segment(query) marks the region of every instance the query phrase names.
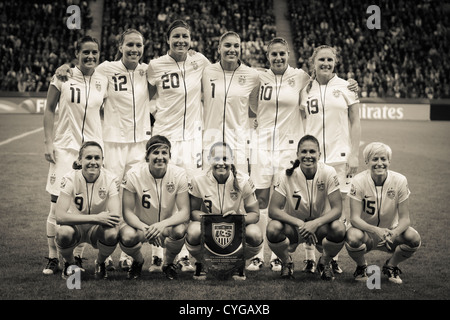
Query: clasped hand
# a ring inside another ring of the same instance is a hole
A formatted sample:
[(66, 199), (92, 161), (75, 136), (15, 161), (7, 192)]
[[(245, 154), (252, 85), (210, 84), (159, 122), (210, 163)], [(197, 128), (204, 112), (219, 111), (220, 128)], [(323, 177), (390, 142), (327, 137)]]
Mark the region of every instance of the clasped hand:
[(163, 233), (164, 227), (161, 223), (156, 223), (149, 226), (145, 227), (144, 231), (144, 235), (146, 239), (149, 243), (158, 247), (161, 247), (163, 243), (164, 239)]

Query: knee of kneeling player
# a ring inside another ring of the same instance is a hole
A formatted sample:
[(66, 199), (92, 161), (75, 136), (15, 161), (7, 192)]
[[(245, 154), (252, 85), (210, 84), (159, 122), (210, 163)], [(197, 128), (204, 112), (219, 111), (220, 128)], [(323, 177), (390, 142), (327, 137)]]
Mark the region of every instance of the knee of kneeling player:
[(349, 228), (351, 229), (347, 230), (345, 237), (345, 240), (348, 246), (355, 248), (356, 248), (360, 247), (363, 243), (363, 240), (364, 234), (361, 230), (354, 228)]
[(277, 220), (271, 220), (268, 224), (266, 230), (266, 235), (269, 241), (275, 241), (283, 231), (284, 227), (283, 223)]
[(58, 227), (56, 234), (56, 241), (59, 245), (64, 246), (72, 245), (75, 239), (76, 233), (75, 229), (71, 226), (63, 225), (65, 226), (62, 226)]
[(254, 224), (251, 224), (246, 226), (246, 242), (250, 245), (254, 246), (258, 246), (263, 240), (263, 236), (258, 226)]

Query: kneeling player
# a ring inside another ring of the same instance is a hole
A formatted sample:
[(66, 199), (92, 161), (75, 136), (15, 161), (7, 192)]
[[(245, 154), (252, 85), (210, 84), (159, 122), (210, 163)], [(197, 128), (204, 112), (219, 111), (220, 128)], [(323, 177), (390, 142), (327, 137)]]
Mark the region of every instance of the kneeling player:
[(320, 151), (318, 140), (314, 136), (306, 135), (300, 139), (297, 149), (297, 157), (292, 168), (286, 170), (285, 174), (280, 174), (269, 204), (269, 217), (272, 219), (267, 226), (267, 236), (269, 247), (282, 261), (281, 278), (293, 278), (294, 266), (290, 253), (294, 252), (299, 244), (305, 242), (311, 244), (316, 244), (317, 249), (322, 252), (317, 268), (322, 280), (334, 280), (334, 274), (330, 261), (337, 255), (344, 245), (345, 231), (345, 225), (339, 219), (342, 212), (342, 203), (338, 180), (335, 169), (323, 163), (319, 163)]
[[(245, 259), (249, 259), (259, 252), (262, 247), (263, 241), (263, 236), (259, 228), (256, 224), (259, 219), (259, 208), (257, 199), (255, 193), (255, 188), (248, 175), (239, 171), (235, 168), (232, 150), (226, 142), (219, 142), (212, 145), (209, 152), (208, 160), (210, 164), (210, 169), (203, 174), (192, 178), (190, 191), (191, 217), (192, 222), (189, 225), (186, 240), (186, 247), (191, 254), (197, 261), (194, 279), (201, 280), (206, 279), (206, 274), (202, 261), (203, 257), (201, 251), (201, 214), (221, 214), (225, 216), (232, 214), (239, 214), (243, 203), (246, 215), (245, 220), (246, 230), (245, 228), (246, 242), (244, 254)], [(245, 280), (246, 278), (243, 268), (231, 277), (235, 280)]]
[(73, 253), (74, 248), (81, 243), (89, 243), (99, 251), (95, 264), (95, 277), (101, 279), (107, 279), (108, 275), (105, 265), (106, 258), (113, 253), (117, 245), (119, 228), (120, 216), (119, 184), (117, 178), (103, 167), (103, 152), (101, 147), (97, 142), (89, 141), (83, 144), (79, 152), (78, 162), (82, 170), (73, 170), (64, 177), (61, 183), (61, 191), (56, 206), (56, 220), (58, 224), (56, 236), (56, 244), (65, 261), (62, 277), (67, 278), (68, 267), (75, 264), (75, 259)]
[(410, 193), (406, 177), (396, 172), (388, 170), (392, 155), (391, 147), (379, 142), (373, 142), (366, 146), (363, 152), (363, 156), (368, 169), (360, 173), (354, 177), (349, 195), (351, 200), (350, 205), (352, 227), (347, 231), (346, 240), (346, 248), (351, 258), (356, 262), (357, 266), (354, 276), (356, 280), (367, 280), (365, 254), (372, 249), (384, 250), (392, 254), (383, 267), (383, 273), (387, 275), (389, 280), (394, 283), (401, 284), (400, 271), (398, 264), (412, 256), (421, 244), (421, 238), (417, 231), (410, 226), (409, 197)]
[(177, 275), (174, 260), (181, 250), (184, 243), (187, 223), (189, 219), (189, 202), (187, 176), (185, 170), (169, 163), (171, 146), (169, 141), (165, 136), (155, 135), (147, 142), (145, 158), (147, 163), (138, 164), (128, 171), (123, 182), (123, 214), (125, 223), (120, 227), (120, 248), (134, 260), (128, 272), (127, 279), (136, 279), (140, 277), (144, 260), (141, 250), (142, 242), (148, 242), (153, 245), (165, 247), (163, 271), (168, 279), (175, 279)]

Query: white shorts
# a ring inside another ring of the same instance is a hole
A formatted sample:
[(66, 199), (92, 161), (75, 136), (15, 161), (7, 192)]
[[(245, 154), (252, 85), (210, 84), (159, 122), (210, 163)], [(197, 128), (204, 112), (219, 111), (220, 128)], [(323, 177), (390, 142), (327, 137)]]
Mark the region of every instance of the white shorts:
[(344, 163), (339, 163), (341, 164), (328, 164), (331, 166), (336, 170), (337, 176), (339, 181), (339, 185), (341, 193), (346, 193), (346, 194), (350, 191), (352, 176), (347, 176), (346, 170), (348, 164)]
[(291, 161), (295, 161), (296, 157), (296, 150), (291, 149), (287, 150), (275, 150), (275, 151), (259, 149), (251, 150), (251, 177), (256, 189), (265, 189), (270, 188), (274, 181), (276, 176), (280, 171), (290, 167), (292, 167)]
[[(76, 243), (74, 244), (74, 248), (75, 247), (82, 243), (86, 243), (91, 244), (95, 249), (99, 249), (97, 247), (97, 243), (92, 243), (92, 235), (97, 231), (100, 226), (95, 224), (82, 224), (80, 225), (72, 225), (72, 226), (80, 236), (80, 240)], [(59, 225), (56, 227), (58, 228), (61, 226)]]
[(79, 152), (72, 149), (67, 149), (55, 148), (56, 163), (50, 163), (46, 187), (46, 191), (52, 195), (59, 196), (60, 192), (60, 188), (62, 177), (72, 170), (73, 161), (77, 160)]
[(141, 162), (145, 162), (146, 146), (147, 141), (141, 141), (143, 142), (131, 143), (126, 143), (104, 142), (104, 167), (113, 172), (121, 182), (126, 172), (134, 165)]
[(202, 172), (202, 143), (200, 138), (183, 141), (171, 141), (171, 163), (172, 163), (185, 169), (188, 177), (192, 177)]

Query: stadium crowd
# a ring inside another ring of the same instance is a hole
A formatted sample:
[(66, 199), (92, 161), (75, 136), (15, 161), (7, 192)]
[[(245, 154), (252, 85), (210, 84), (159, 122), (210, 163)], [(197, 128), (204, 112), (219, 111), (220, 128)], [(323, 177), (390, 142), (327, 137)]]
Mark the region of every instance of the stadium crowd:
[(448, 14), (450, 7), (442, 2), (428, 0), (412, 5), (405, 1), (380, 1), (378, 5), (381, 13), (381, 29), (369, 29), (366, 24), (367, 18), (372, 14), (365, 11), (373, 2), (365, 1), (340, 0), (331, 2), (325, 1), (301, 1), (289, 0), (289, 16), (299, 67), (309, 70), (308, 60), (315, 46), (326, 44), (334, 46), (340, 55), (340, 61), (337, 70), (342, 78), (355, 78), (361, 86), (361, 97), (430, 98), (450, 98), (449, 81), (450, 62), (444, 58), (450, 50), (449, 35), (450, 29)]
[[(439, 1), (425, 0), (413, 6), (404, 1), (382, 1), (378, 4), (381, 12), (381, 29), (367, 29), (366, 22), (370, 14), (365, 13), (371, 1), (356, 1), (346, 0), (309, 2), (289, 0), (287, 17), (290, 21), (298, 67), (310, 72), (308, 59), (314, 47), (325, 43), (336, 47), (340, 57), (337, 71), (342, 78), (355, 78), (361, 86), (360, 91), (362, 97), (427, 98), (450, 98), (450, 63), (446, 57), (449, 51), (449, 5)], [(266, 67), (265, 44), (276, 35), (276, 25), (273, 11), (274, 1), (237, 0), (220, 0), (188, 2), (184, 0), (178, 1), (111, 0), (104, 3), (102, 35), (102, 55), (100, 60), (114, 60), (117, 37), (128, 28), (136, 28), (145, 36), (144, 62), (165, 54), (168, 49), (164, 34), (170, 22), (178, 18), (186, 20), (193, 28), (192, 48), (202, 53), (211, 61), (218, 61), (216, 46), (220, 34), (227, 30), (234, 30), (242, 36), (243, 61), (253, 67)], [(22, 1), (0, 2), (0, 58), (0, 82), (2, 91), (46, 91), (56, 66), (73, 59), (74, 40), (91, 28), (92, 22), (88, 1), (70, 0), (65, 2), (51, 1), (36, 2), (31, 6)], [(83, 29), (74, 31), (65, 28), (67, 16), (66, 9), (69, 4), (78, 4), (81, 9)]]

